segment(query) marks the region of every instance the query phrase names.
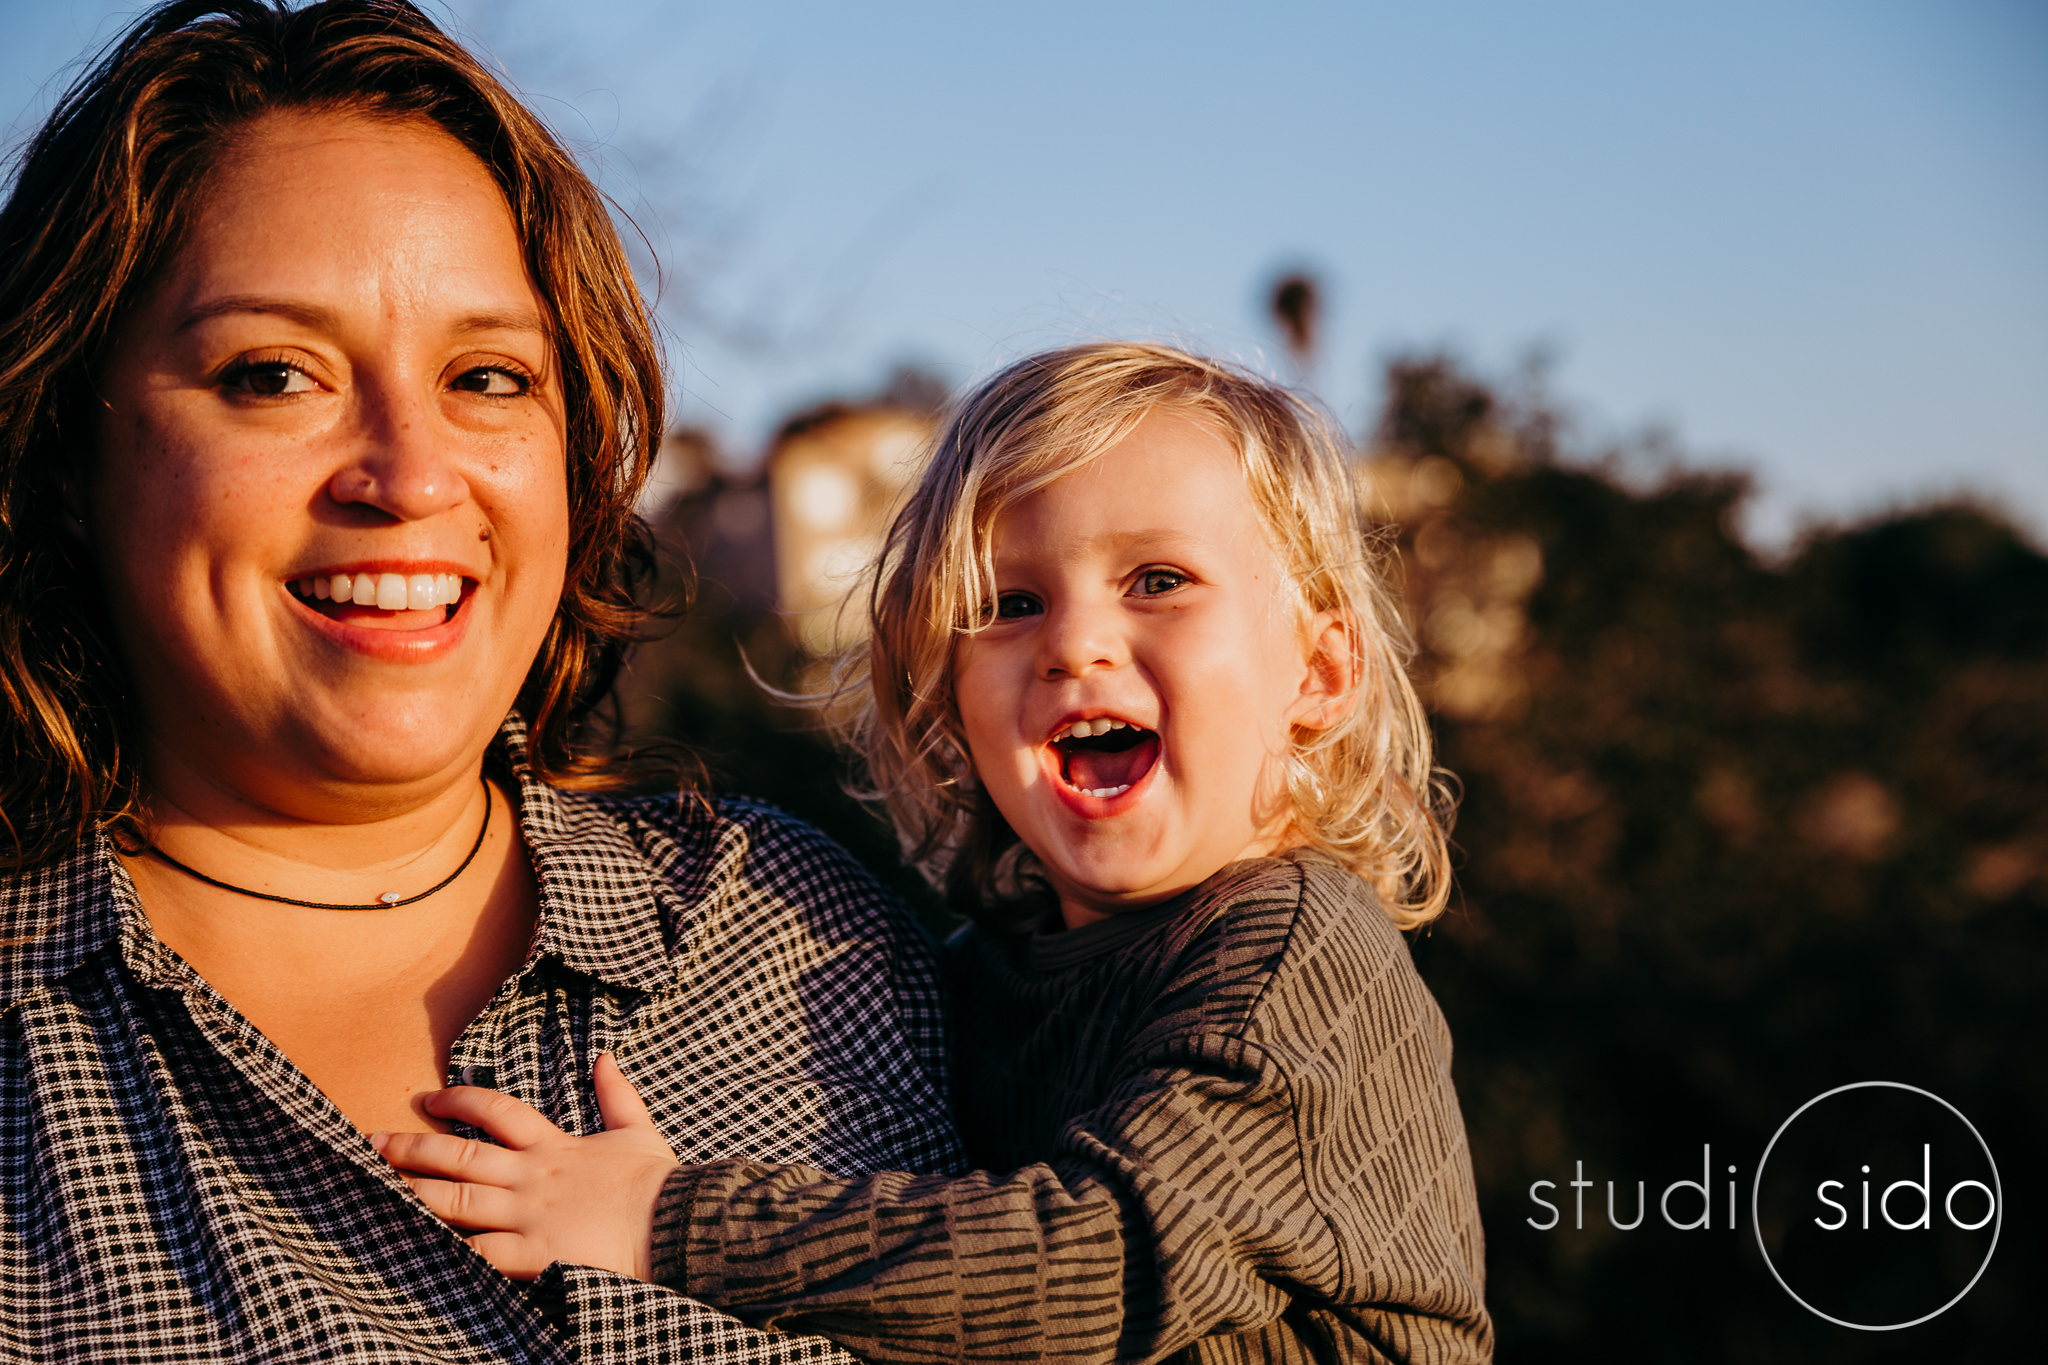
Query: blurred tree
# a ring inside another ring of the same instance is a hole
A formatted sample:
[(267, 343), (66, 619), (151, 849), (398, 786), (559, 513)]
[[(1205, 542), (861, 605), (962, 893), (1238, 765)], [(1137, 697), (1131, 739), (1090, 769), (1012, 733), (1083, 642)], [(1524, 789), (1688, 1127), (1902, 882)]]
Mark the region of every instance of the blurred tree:
[[(1394, 364), (1373, 467), (1394, 513), (1445, 764), (1462, 779), (1460, 909), (1415, 948), (1458, 1037), (1458, 1075), (1486, 1207), (1494, 1304), (1507, 1360), (1871, 1360), (1959, 1354), (2019, 1340), (2020, 1289), (2039, 1244), (2012, 1224), (1995, 1272), (1936, 1324), (1875, 1338), (1810, 1318), (1770, 1283), (1748, 1234), (1608, 1229), (1603, 1210), (1580, 1231), (1530, 1229), (1530, 1182), (1588, 1176), (1661, 1186), (1698, 1167), (1706, 1141), (1749, 1173), (1776, 1125), (1808, 1098), (1846, 1081), (1882, 1078), (1921, 1084), (1961, 1107), (2009, 1157), (2042, 1150), (2048, 1081), (2041, 990), (2048, 948), (2048, 561), (1992, 513), (1955, 503), (1813, 534), (1784, 565), (1764, 565), (1735, 532), (1743, 478), (1675, 469), (1650, 488), (1631, 488), (1615, 467), (1562, 459), (1556, 417), (1539, 401), (1514, 406), (1440, 358)], [(2009, 1206), (2033, 1187), (2016, 1159), (2006, 1166)]]
[(1283, 276), (1273, 286), (1269, 301), (1269, 310), (1280, 332), (1298, 373), (1306, 373), (1312, 366), (1320, 336), (1321, 291), (1313, 275), (1297, 271)]

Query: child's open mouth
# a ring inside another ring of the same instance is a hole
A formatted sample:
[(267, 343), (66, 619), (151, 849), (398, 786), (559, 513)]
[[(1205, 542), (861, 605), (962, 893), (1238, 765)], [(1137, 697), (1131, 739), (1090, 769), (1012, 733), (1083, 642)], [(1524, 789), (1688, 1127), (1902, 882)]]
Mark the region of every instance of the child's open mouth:
[(1061, 777), (1069, 786), (1084, 795), (1105, 799), (1122, 795), (1143, 778), (1156, 763), (1159, 752), (1159, 735), (1142, 727), (1109, 716), (1074, 722), (1050, 742), (1059, 756)]

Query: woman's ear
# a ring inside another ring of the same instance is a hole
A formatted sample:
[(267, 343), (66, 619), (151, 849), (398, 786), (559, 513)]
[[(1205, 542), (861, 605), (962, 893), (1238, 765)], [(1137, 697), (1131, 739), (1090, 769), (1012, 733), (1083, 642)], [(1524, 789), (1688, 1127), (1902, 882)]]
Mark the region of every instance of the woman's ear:
[(1358, 658), (1351, 623), (1334, 611), (1321, 611), (1310, 620), (1304, 634), (1304, 672), (1300, 692), (1289, 710), (1288, 719), (1291, 726), (1312, 730), (1326, 730), (1347, 720), (1357, 702)]

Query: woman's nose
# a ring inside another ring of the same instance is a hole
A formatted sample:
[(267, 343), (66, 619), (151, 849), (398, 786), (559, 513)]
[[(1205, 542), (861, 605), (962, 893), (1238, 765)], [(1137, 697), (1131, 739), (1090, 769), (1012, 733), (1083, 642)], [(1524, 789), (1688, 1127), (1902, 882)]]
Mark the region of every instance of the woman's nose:
[(1128, 647), (1118, 621), (1119, 614), (1112, 608), (1086, 603), (1069, 603), (1053, 608), (1041, 633), (1041, 670), (1045, 677), (1080, 677), (1099, 670), (1118, 667), (1129, 661)]
[(423, 520), (467, 502), (471, 493), (457, 462), (458, 442), (431, 404), (405, 395), (381, 393), (367, 387), (359, 392), (355, 429), (349, 436), (356, 448), (329, 479), (329, 495), (340, 505), (371, 507), (401, 521)]

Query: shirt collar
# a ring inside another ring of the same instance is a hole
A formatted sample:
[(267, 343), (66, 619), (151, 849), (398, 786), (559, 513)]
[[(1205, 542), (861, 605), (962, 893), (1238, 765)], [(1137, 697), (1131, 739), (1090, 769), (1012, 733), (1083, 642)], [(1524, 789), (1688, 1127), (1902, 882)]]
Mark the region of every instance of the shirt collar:
[[(521, 830), (537, 878), (540, 906), (537, 951), (556, 956), (569, 967), (614, 986), (640, 990), (657, 990), (673, 982), (670, 941), (674, 926), (685, 922), (687, 908), (668, 882), (655, 875), (648, 855), (611, 808), (615, 802), (558, 790), (540, 781), (531, 770), (526, 722), (516, 713), (508, 717), (492, 747), (491, 759), (499, 775), (515, 790)], [(709, 831), (693, 820), (686, 830), (708, 844)]]
[[(521, 832), (535, 871), (541, 910), (535, 949), (612, 986), (641, 990), (661, 989), (674, 979), (669, 950), (672, 927), (685, 922), (687, 907), (667, 882), (654, 875), (648, 855), (603, 801), (551, 788), (534, 776), (528, 757), (528, 730), (516, 712), (505, 720), (487, 758), (487, 766), (515, 795)], [(132, 885), (107, 835), (101, 832), (56, 862), (23, 874), (0, 877), (0, 1010), (47, 988), (121, 937), (129, 966), (147, 984), (161, 984), (169, 953), (149, 930)], [(694, 820), (685, 829), (708, 844), (709, 830)]]
[(28, 872), (0, 878), (0, 1010), (39, 992), (79, 966), (114, 939), (123, 919), (114, 881), (127, 882), (108, 837), (101, 832), (60, 860)]

